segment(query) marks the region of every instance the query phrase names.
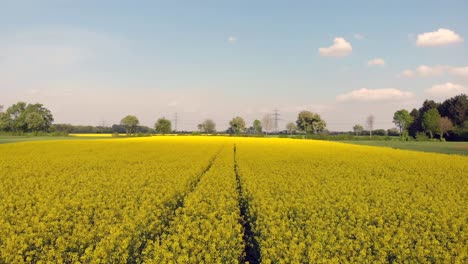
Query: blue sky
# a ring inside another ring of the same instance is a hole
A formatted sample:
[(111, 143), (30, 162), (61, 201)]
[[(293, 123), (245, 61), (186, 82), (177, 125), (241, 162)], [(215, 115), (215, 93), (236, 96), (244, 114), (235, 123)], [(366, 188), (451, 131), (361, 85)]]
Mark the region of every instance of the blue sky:
[[(468, 90), (468, 53), (465, 40), (468, 36), (468, 2), (462, 1), (78, 1), (71, 0), (0, 1), (0, 104), (9, 105), (19, 100), (43, 103), (53, 111), (57, 122), (80, 124), (117, 123), (125, 114), (136, 114), (144, 125), (152, 125), (159, 116), (172, 117), (176, 111), (180, 115), (179, 128), (192, 130), (205, 118), (213, 118), (218, 124), (218, 129), (225, 129), (230, 118), (241, 115), (250, 123), (278, 107), (282, 115), (281, 125), (294, 120), (300, 110), (316, 111), (324, 117), (330, 130), (350, 130), (355, 123), (363, 123), (368, 115), (374, 114), (377, 128), (390, 128), (393, 114), (396, 109), (418, 107), (425, 98), (440, 100)], [(321, 53), (320, 48), (330, 49)], [(337, 47), (331, 47), (337, 39)]]

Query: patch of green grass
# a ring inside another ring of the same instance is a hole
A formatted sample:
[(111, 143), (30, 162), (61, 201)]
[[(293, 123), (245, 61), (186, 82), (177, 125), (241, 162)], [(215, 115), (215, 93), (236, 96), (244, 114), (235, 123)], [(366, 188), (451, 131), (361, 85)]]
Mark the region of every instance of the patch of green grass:
[(88, 137), (56, 136), (0, 136), (0, 144), (11, 143), (21, 142), (34, 141), (58, 140), (87, 140), (98, 139), (102, 139), (106, 138), (109, 139), (112, 137)]
[(393, 140), (391, 141), (341, 141), (344, 143), (375, 146), (388, 147), (399, 149), (412, 150), (417, 151), (432, 152), (450, 154), (468, 155), (468, 142), (432, 142), (404, 141), (397, 141)]

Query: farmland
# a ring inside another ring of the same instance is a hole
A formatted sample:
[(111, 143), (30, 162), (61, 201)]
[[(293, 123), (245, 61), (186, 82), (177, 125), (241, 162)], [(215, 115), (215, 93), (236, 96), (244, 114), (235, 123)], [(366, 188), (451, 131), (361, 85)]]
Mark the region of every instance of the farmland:
[(236, 263), (246, 261), (254, 263), (405, 262), (465, 263), (468, 259), (468, 177), (468, 157), (308, 140), (213, 137), (166, 137), (162, 137), (24, 142), (0, 145), (0, 263), (42, 262), (185, 263)]

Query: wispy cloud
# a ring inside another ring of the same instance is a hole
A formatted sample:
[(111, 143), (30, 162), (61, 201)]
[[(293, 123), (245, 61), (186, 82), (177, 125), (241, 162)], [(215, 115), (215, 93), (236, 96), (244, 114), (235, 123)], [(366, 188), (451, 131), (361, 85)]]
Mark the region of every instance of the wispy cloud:
[(343, 94), (337, 96), (337, 102), (348, 102), (353, 101), (362, 102), (385, 101), (403, 100), (412, 98), (414, 96), (413, 93), (393, 88), (373, 89), (363, 88), (356, 90)]
[(233, 36), (229, 36), (231, 37), (228, 37), (228, 42), (231, 43), (236, 43), (237, 41), (237, 37)]
[(422, 65), (413, 70), (407, 69), (401, 73), (402, 76), (407, 77), (430, 77), (439, 76), (447, 74), (454, 76), (468, 78), (468, 66), (459, 67), (455, 66), (445, 65), (436, 65), (434, 66)]
[(368, 61), (368, 66), (383, 66), (385, 65), (385, 61), (381, 58), (375, 58), (373, 59)]

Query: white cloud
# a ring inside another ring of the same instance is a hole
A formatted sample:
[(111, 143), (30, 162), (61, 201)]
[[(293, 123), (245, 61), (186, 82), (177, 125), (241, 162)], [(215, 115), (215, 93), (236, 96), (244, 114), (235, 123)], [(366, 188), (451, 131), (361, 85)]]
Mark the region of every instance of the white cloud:
[(234, 36), (230, 36), (228, 39), (229, 44), (230, 43), (234, 43), (237, 42), (237, 38)]
[(467, 77), (468, 79), (468, 66), (462, 67), (458, 67), (446, 65), (438, 65), (432, 66), (422, 65), (413, 70), (408, 69), (404, 71), (403, 71), (401, 75), (407, 77), (430, 77), (439, 76), (445, 74), (447, 74), (460, 77)]
[(420, 76), (425, 77), (435, 76), (440, 75), (444, 72), (447, 67), (445, 66), (432, 66), (422, 65), (418, 67), (415, 72)]
[(415, 75), (415, 73), (411, 70), (408, 69), (404, 71), (403, 70), (402, 75), (405, 77), (414, 77)]
[(337, 96), (337, 101), (341, 102), (356, 101), (363, 102), (382, 101), (403, 100), (412, 98), (413, 96), (412, 92), (403, 91), (398, 89), (392, 88), (377, 89), (373, 89), (361, 88), (363, 89), (356, 90)]
[(375, 58), (369, 61), (368, 62), (367, 64), (370, 66), (383, 66), (385, 65), (385, 61), (381, 58)]
[(344, 39), (345, 38), (338, 37), (334, 39), (334, 41), (333, 45), (329, 47), (319, 48), (319, 54), (322, 56), (339, 57), (343, 57), (348, 55), (352, 52), (352, 48), (351, 44)]
[(358, 40), (361, 40), (365, 38), (362, 34), (358, 33), (356, 33), (356, 35), (355, 33), (353, 37)]
[(418, 46), (430, 47), (447, 45), (457, 43), (463, 42), (463, 38), (459, 35), (453, 31), (448, 29), (441, 28), (436, 31), (419, 34), (417, 37), (416, 44)]
[(465, 87), (459, 84), (455, 84), (450, 82), (447, 82), (447, 83), (435, 85), (430, 88), (426, 90), (426, 94), (430, 96), (435, 99), (444, 99), (452, 97), (463, 93), (467, 94), (468, 92), (468, 88)]
[(449, 70), (449, 72), (450, 74), (462, 77), (468, 78), (468, 66), (464, 66), (466, 67), (451, 67)]

